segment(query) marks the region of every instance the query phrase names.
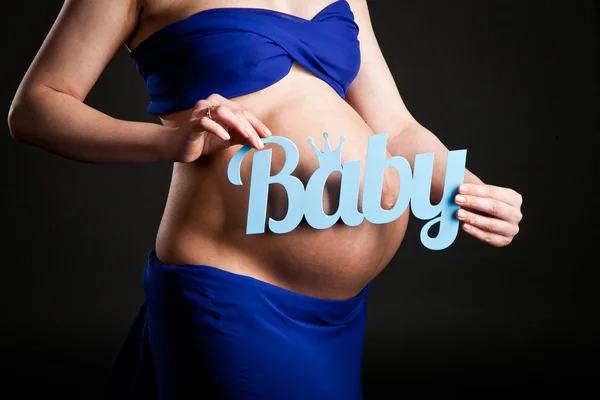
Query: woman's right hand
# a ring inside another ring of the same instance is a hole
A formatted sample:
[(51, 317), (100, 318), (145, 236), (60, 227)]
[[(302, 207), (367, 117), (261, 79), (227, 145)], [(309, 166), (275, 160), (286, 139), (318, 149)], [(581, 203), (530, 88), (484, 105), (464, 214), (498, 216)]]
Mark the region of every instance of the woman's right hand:
[(194, 161), (202, 155), (210, 154), (237, 144), (249, 144), (256, 149), (261, 149), (265, 146), (260, 139), (268, 137), (272, 135), (266, 126), (257, 118), (240, 105), (217, 94), (213, 94), (206, 99), (198, 101), (192, 110), (186, 123), (177, 127), (167, 140), (167, 145), (171, 160), (185, 163)]

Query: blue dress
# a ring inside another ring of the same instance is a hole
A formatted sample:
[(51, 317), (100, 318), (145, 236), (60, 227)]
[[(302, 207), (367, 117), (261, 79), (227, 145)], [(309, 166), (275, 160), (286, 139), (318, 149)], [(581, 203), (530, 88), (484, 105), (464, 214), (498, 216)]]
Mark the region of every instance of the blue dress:
[[(133, 324), (111, 371), (109, 382), (110, 398), (175, 400), (184, 399), (338, 400), (362, 400), (361, 365), (366, 319), (366, 304), (370, 283), (355, 297), (345, 300), (327, 300), (299, 294), (250, 277), (236, 274), (206, 265), (168, 265), (160, 261), (151, 247), (143, 277), (146, 300)], [(229, 98), (254, 92), (273, 84), (285, 76), (295, 61), (328, 84), (343, 98), (360, 66), (358, 29), (347, 1), (335, 1), (310, 20), (271, 10), (254, 8), (221, 8), (206, 10), (169, 25), (153, 34), (131, 52), (137, 68), (146, 81), (151, 100), (148, 111), (156, 115), (192, 107), (198, 101), (215, 92)]]

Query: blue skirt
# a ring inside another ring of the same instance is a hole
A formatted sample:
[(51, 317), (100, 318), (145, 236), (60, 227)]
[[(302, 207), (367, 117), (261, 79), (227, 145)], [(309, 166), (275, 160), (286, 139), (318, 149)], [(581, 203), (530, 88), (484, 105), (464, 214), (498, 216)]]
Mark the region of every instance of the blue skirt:
[(202, 265), (173, 266), (162, 263), (157, 257), (153, 246), (149, 253), (143, 278), (146, 300), (133, 324), (109, 375), (110, 399), (157, 399), (161, 400), (196, 399), (358, 400), (362, 399), (361, 380), (361, 363), (365, 330), (367, 297), (371, 282), (355, 297), (345, 300), (329, 300), (302, 295), (253, 278)]

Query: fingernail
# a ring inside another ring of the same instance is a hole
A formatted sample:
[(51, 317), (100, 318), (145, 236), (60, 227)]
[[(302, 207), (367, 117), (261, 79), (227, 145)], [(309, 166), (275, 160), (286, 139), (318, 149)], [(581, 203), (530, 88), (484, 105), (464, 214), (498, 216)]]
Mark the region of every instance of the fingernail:
[(471, 226), (467, 224), (463, 224), (463, 228), (467, 231), (469, 231), (471, 228)]
[(466, 212), (462, 210), (459, 210), (457, 214), (458, 218), (461, 219), (465, 219), (466, 217)]
[(269, 136), (273, 136), (272, 135), (271, 131), (267, 128), (265, 127), (263, 131), (263, 132)]
[(226, 140), (230, 140), (231, 138), (231, 136), (227, 133), (225, 133)]
[(264, 144), (263, 142), (259, 140), (258, 143), (259, 149), (260, 149), (264, 148)]
[(467, 199), (463, 196), (457, 195), (455, 199), (457, 203), (464, 203), (466, 200)]
[(467, 193), (469, 191), (468, 186), (464, 185), (461, 185), (460, 187), (460, 191), (463, 193)]

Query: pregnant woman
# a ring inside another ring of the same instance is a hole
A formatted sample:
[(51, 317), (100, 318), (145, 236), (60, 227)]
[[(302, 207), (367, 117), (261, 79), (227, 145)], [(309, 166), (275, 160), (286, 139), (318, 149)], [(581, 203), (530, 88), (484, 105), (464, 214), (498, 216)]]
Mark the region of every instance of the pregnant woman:
[[(387, 131), (387, 157), (402, 156), (414, 165), (415, 154), (435, 152), (431, 197), (433, 205), (442, 197), (447, 148), (431, 133), (414, 120), (405, 107), (377, 43), (370, 21), (366, 0), (244, 0), (68, 0), (21, 83), (8, 115), (12, 137), (67, 158), (92, 163), (174, 163), (170, 192), (155, 243), (151, 244), (143, 279), (147, 299), (131, 329), (113, 369), (110, 388), (115, 398), (339, 399), (361, 399), (361, 362), (365, 325), (366, 299), (370, 284), (397, 251), (405, 233), (410, 210), (388, 224), (363, 223), (353, 227), (339, 223), (326, 230), (316, 230), (304, 221), (290, 233), (246, 235), (246, 228), (252, 155), (264, 149), (272, 149), (271, 174), (276, 174), (286, 162), (281, 147), (261, 141), (275, 135), (291, 140), (298, 146), (300, 161), (293, 174), (305, 185), (319, 164), (309, 138), (322, 150), (324, 131), (334, 149), (345, 136), (341, 161), (365, 161), (369, 136)], [(456, 201), (461, 207), (457, 214), (466, 233), (494, 246), (508, 245), (519, 230), (521, 196), (511, 189), (487, 185), (467, 170)], [(84, 99), (111, 58), (120, 47), (126, 45), (150, 95), (149, 113), (160, 117), (160, 124), (118, 120), (86, 105)], [(289, 202), (284, 186), (270, 184), (266, 218), (284, 219)], [(383, 178), (381, 208), (392, 208), (400, 192), (401, 181), (394, 168), (387, 168)], [(324, 187), (323, 210), (333, 215), (339, 202), (341, 175), (332, 174)], [(243, 186), (233, 186), (227, 177), (228, 163), (243, 144), (253, 146), (239, 168)], [(364, 181), (360, 182), (357, 208), (360, 212)]]

